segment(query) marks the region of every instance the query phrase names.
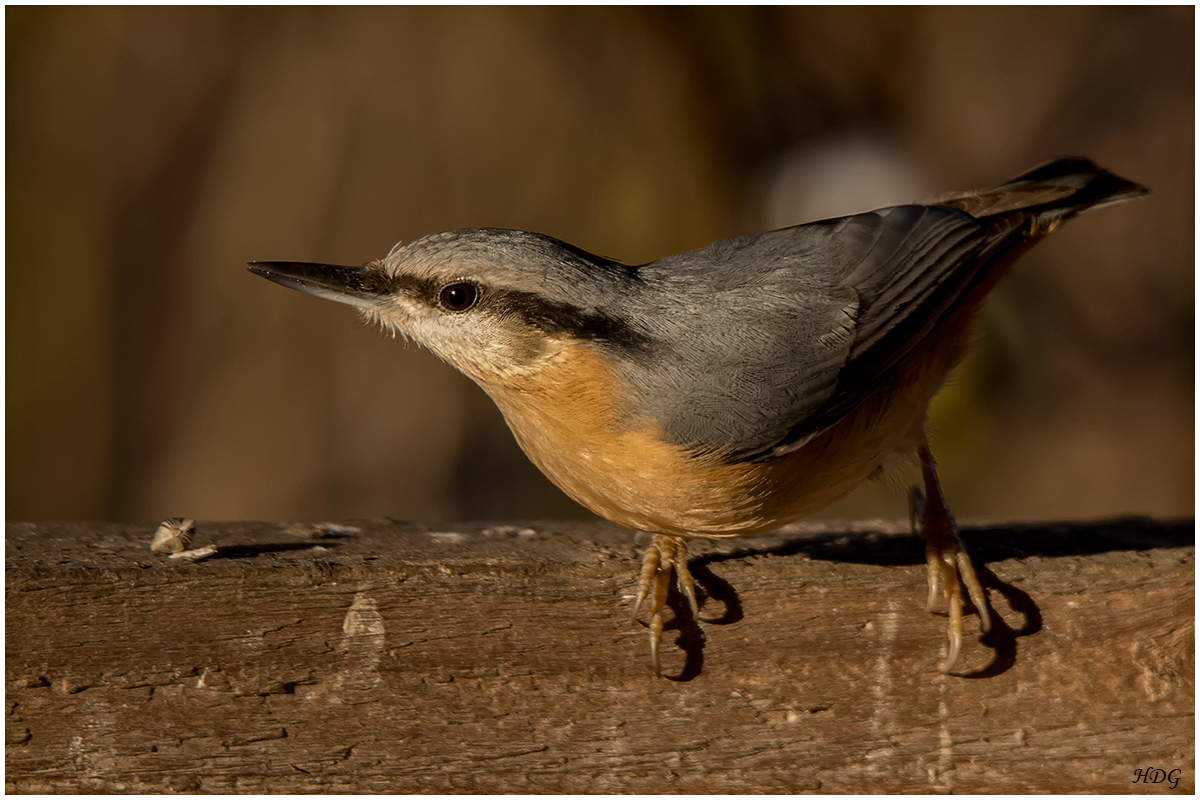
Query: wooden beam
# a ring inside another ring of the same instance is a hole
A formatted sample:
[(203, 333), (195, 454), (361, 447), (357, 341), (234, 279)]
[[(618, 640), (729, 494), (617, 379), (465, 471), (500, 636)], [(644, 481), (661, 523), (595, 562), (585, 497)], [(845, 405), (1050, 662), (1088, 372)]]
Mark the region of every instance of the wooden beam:
[(926, 613), (923, 546), (896, 522), (804, 525), (751, 539), (696, 544), (690, 564), (704, 595), (699, 623), (673, 598), (682, 619), (665, 635), (664, 680), (651, 675), (645, 627), (630, 623), (631, 593), (641, 561), (631, 533), (604, 524), (418, 525), (363, 520), (335, 526), (200, 522), (193, 545), (217, 544), (217, 556), (193, 564), (149, 551), (155, 524), (7, 524), (6, 786), (14, 792), (432, 792), (536, 793), (983, 792), (1194, 792), (1194, 522), (1127, 519), (1092, 523), (968, 526), (964, 532), (1000, 622), (982, 641), (970, 616), (961, 675), (938, 674), (945, 646), (945, 618)]

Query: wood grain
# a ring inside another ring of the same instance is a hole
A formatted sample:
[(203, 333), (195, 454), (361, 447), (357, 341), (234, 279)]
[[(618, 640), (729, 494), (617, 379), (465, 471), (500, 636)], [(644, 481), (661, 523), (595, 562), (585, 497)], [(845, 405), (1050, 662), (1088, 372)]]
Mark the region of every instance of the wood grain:
[[(682, 620), (666, 633), (665, 680), (651, 675), (645, 629), (628, 620), (639, 558), (632, 534), (609, 525), (556, 524), (420, 526), (377, 519), (321, 528), (270, 523), (198, 523), (194, 547), (216, 543), (218, 556), (198, 563), (172, 562), (148, 550), (155, 525), (8, 524), (6, 546), (6, 787), (14, 792), (523, 792), (752, 793), (765, 792), (1194, 792), (1194, 522), (1127, 519), (1090, 523), (968, 526), (964, 533), (1001, 621), (992, 635), (967, 641), (962, 675), (940, 675), (946, 619), (926, 613), (922, 545), (895, 522), (803, 525), (746, 540), (697, 543), (690, 563), (705, 597), (698, 624), (673, 597)], [(1177, 782), (1133, 783), (1138, 770), (1161, 769)]]

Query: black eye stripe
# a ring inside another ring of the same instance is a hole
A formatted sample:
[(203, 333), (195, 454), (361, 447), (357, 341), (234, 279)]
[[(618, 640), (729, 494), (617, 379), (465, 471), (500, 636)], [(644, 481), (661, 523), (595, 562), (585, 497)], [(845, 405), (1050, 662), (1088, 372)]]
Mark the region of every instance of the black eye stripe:
[(467, 311), (477, 303), (479, 296), (479, 290), (475, 283), (465, 281), (449, 284), (441, 288), (438, 293), (438, 303), (445, 309), (452, 312), (459, 313)]
[(498, 312), (513, 314), (520, 317), (529, 325), (551, 334), (566, 334), (578, 339), (610, 343), (632, 351), (645, 350), (651, 345), (649, 339), (617, 318), (598, 312), (589, 312), (570, 305), (551, 302), (530, 293), (509, 289), (489, 292), (488, 299), (489, 308), (495, 308)]
[(552, 302), (528, 292), (492, 286), (484, 287), (473, 281), (459, 280), (440, 285), (431, 280), (398, 274), (390, 279), (396, 290), (431, 300), (438, 308), (451, 313), (463, 313), (479, 306), (485, 296), (488, 313), (500, 316), (513, 315), (521, 318), (527, 324), (549, 334), (565, 334), (579, 339), (611, 344), (632, 352), (645, 351), (652, 345), (649, 338), (616, 317), (593, 311), (585, 311), (569, 304)]

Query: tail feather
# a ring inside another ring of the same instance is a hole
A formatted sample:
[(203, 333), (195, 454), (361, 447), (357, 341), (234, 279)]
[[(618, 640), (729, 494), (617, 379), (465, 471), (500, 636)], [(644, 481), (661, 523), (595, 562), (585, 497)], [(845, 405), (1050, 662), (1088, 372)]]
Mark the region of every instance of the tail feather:
[(946, 194), (934, 200), (930, 204), (951, 206), (980, 219), (1018, 213), (1032, 217), (1031, 234), (1043, 235), (1052, 231), (1068, 219), (1085, 211), (1142, 196), (1149, 192), (1145, 187), (1104, 170), (1086, 158), (1066, 157), (1037, 167), (992, 190)]

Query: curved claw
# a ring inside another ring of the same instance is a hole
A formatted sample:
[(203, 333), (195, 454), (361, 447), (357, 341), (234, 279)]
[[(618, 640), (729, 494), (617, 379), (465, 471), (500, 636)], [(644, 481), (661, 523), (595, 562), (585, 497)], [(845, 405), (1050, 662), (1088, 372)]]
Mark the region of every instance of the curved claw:
[(699, 616), (693, 581), (687, 566), (687, 549), (684, 538), (656, 533), (644, 556), (637, 596), (633, 608), (634, 621), (647, 597), (653, 594), (649, 626), (652, 666), (656, 676), (661, 677), (660, 649), (663, 627), (662, 611), (666, 604), (672, 572), (674, 572), (678, 589), (687, 599), (694, 616)]
[(981, 632), (987, 633), (991, 628), (990, 614), (986, 595), (976, 575), (970, 558), (957, 533), (957, 527), (941, 493), (931, 454), (926, 443), (919, 452), (925, 485), (925, 491), (913, 486), (910, 492), (910, 521), (915, 529), (919, 525), (926, 547), (928, 589), (927, 610), (935, 610), (940, 587), (947, 601), (949, 619), (948, 632), (949, 646), (946, 659), (941, 668), (941, 672), (949, 672), (958, 660), (961, 651), (963, 634), (963, 587), (979, 615)]
[[(979, 616), (981, 632), (987, 633), (991, 628), (990, 615), (985, 594), (973, 568), (970, 558), (954, 531), (952, 527), (934, 536), (927, 535), (926, 557), (928, 566), (929, 599), (926, 610), (934, 611), (939, 587), (943, 588), (948, 605), (949, 621), (949, 652), (941, 671), (949, 672), (957, 661), (961, 650), (963, 629), (963, 591), (964, 586)], [(953, 542), (946, 544), (946, 533), (953, 534)]]

